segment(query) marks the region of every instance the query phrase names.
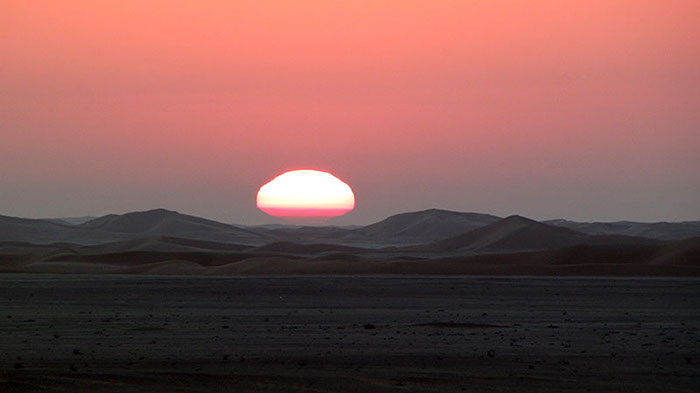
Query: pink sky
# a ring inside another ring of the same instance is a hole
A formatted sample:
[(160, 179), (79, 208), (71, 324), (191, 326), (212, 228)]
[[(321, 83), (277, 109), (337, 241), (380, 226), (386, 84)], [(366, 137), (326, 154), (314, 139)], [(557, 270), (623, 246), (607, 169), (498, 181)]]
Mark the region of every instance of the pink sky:
[(0, 214), (33, 217), (96, 215), (162, 207), (229, 222), (246, 223), (274, 222), (254, 207), (258, 187), (289, 169), (314, 168), (332, 172), (353, 187), (357, 200), (356, 210), (333, 223), (365, 224), (398, 212), (435, 207), (505, 215), (517, 213), (539, 219), (564, 217), (581, 220), (700, 220), (700, 4), (697, 0), (635, 1), (199, 1), (189, 5), (168, 1), (8, 1), (0, 5)]

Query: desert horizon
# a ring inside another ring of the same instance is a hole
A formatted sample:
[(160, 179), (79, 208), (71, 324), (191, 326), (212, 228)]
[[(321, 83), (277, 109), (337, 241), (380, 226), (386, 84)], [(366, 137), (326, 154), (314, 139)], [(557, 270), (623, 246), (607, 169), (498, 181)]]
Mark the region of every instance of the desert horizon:
[(222, 223), (163, 209), (117, 215), (113, 214), (72, 223), (54, 219), (34, 220), (0, 216), (0, 271), (15, 272), (230, 275), (243, 274), (417, 274), (635, 276), (695, 276), (700, 274), (700, 221), (672, 223), (580, 223), (563, 219), (540, 222), (516, 215), (503, 218), (486, 214), (457, 212), (435, 209), (399, 214), (369, 225), (353, 227), (286, 225), (266, 226), (239, 226)]
[(0, 13), (0, 393), (166, 393), (215, 392), (270, 393), (642, 392), (697, 393), (700, 389), (700, 1), (696, 0), (461, 0), (237, 0), (233, 1), (1, 0)]
[(532, 392), (583, 391), (693, 391), (700, 381), (697, 371), (700, 287), (700, 221), (649, 223), (630, 222), (584, 223), (560, 219), (541, 222), (517, 215), (507, 217), (433, 209), (397, 214), (366, 226), (232, 225), (163, 209), (67, 219), (30, 219), (0, 216), (0, 312), (0, 331), (8, 333), (0, 351), (0, 389), (9, 392), (194, 392), (231, 391), (275, 393), (317, 391), (417, 392), (506, 391)]

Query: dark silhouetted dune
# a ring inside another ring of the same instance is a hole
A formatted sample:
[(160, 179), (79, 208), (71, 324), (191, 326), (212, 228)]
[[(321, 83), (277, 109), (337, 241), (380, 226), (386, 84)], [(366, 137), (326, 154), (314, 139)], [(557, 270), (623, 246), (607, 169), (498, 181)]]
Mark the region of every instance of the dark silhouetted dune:
[(550, 250), (504, 254), (485, 254), (460, 257), (441, 258), (442, 261), (459, 261), (463, 263), (491, 265), (504, 264), (526, 266), (588, 266), (615, 265), (623, 269), (629, 269), (632, 273), (637, 267), (659, 265), (692, 267), (700, 269), (700, 237), (686, 240), (657, 244), (582, 244)]
[(514, 215), (458, 236), (436, 242), (429, 245), (425, 249), (439, 252), (465, 250), (481, 251), (488, 250), (496, 251), (501, 250), (537, 250), (563, 247), (583, 241), (588, 235), (565, 228), (551, 226), (523, 217)]
[[(273, 226), (242, 228), (162, 209), (143, 212), (104, 216), (79, 225), (57, 222), (0, 216), (0, 272), (120, 273), (135, 274), (478, 274), (511, 275), (531, 274), (564, 275), (700, 275), (700, 237), (677, 241), (666, 241), (616, 233), (590, 234), (517, 216), (501, 219), (488, 215), (432, 210), (397, 215), (363, 228)], [(462, 228), (474, 228), (437, 241), (411, 244), (423, 237), (438, 238)]]
[(81, 248), (88, 252), (99, 253), (114, 252), (137, 251), (204, 251), (241, 251), (251, 249), (251, 246), (229, 243), (222, 243), (209, 241), (163, 236), (142, 238), (117, 242), (88, 246)]
[(367, 252), (369, 250), (361, 248), (332, 244), (302, 244), (290, 242), (275, 242), (255, 248), (254, 251), (261, 252), (283, 253), (305, 255), (332, 252), (359, 253)]
[(350, 252), (335, 252), (324, 244), (320, 253), (303, 255), (297, 253), (302, 245), (293, 245), (293, 253), (284, 253), (277, 242), (272, 247), (241, 252), (217, 250), (181, 251), (133, 251), (111, 252), (109, 246), (101, 247), (63, 246), (50, 247), (39, 246), (32, 250), (30, 246), (13, 244), (0, 247), (0, 271), (9, 272), (119, 273), (142, 274), (432, 274), (519, 275), (611, 275), (615, 276), (656, 275), (700, 275), (700, 238), (657, 244), (582, 244), (540, 251), (477, 254), (446, 257), (422, 258), (409, 255), (366, 255)]
[(197, 217), (181, 214), (177, 212), (164, 209), (156, 209), (147, 211), (126, 213), (122, 215), (111, 214), (93, 219), (80, 225), (81, 227), (95, 229), (112, 232), (135, 233), (156, 233), (161, 234), (165, 231), (194, 231), (211, 228), (224, 229), (228, 229), (228, 225)]
[(129, 213), (121, 215), (109, 215), (97, 218), (80, 225), (79, 228), (96, 230), (102, 232), (127, 234), (141, 237), (151, 235), (167, 236), (200, 240), (207, 240), (223, 242), (256, 243), (268, 240), (265, 236), (247, 229), (241, 228), (231, 225), (163, 209), (148, 210), (150, 211)]
[[(147, 211), (99, 217), (77, 225), (70, 224), (57, 219), (30, 219), (0, 216), (0, 242), (10, 241), (37, 244), (69, 243), (87, 245), (93, 245), (150, 238), (176, 238), (217, 243), (259, 246), (275, 242), (289, 242), (303, 244), (333, 244), (376, 249), (392, 246), (416, 245), (446, 240), (440, 247), (463, 249), (465, 239), (455, 240), (468, 232), (494, 224), (501, 219), (492, 215), (473, 213), (464, 213), (435, 209), (399, 214), (365, 227), (354, 228), (327, 226), (299, 226), (279, 225), (248, 227), (235, 226), (163, 209), (156, 209)], [(656, 239), (679, 239), (700, 235), (700, 222), (666, 223), (647, 224), (626, 222), (582, 224), (561, 220), (554, 220), (542, 224), (557, 228), (570, 226), (583, 229), (579, 231), (590, 236), (587, 241), (596, 244), (611, 243), (640, 243), (646, 237)], [(475, 245), (473, 250), (486, 250), (485, 246), (519, 250), (526, 246), (539, 249), (537, 242), (560, 246), (568, 243), (561, 237), (568, 237), (562, 233), (544, 236), (541, 228), (514, 228), (511, 221), (511, 227), (500, 229), (507, 231), (514, 229), (520, 231), (511, 239), (502, 238), (501, 243), (490, 241), (491, 245)], [(181, 242), (177, 246), (201, 248), (197, 245), (186, 245)], [(457, 243), (449, 245), (453, 239)]]
[(91, 245), (161, 236), (224, 243), (261, 245), (275, 240), (275, 238), (243, 228), (197, 217), (186, 215), (163, 209), (149, 210), (151, 211), (129, 213), (122, 215), (108, 215), (77, 225), (38, 219), (28, 219), (0, 216), (0, 241), (13, 241), (40, 244), (47, 244), (63, 242), (76, 244)]
[(649, 263), (663, 265), (683, 265), (700, 267), (700, 237), (695, 237), (697, 238), (686, 239), (674, 242), (668, 243), (658, 248)]
[(217, 266), (239, 261), (254, 257), (267, 256), (267, 254), (251, 253), (221, 253), (202, 251), (197, 252), (191, 251), (170, 252), (160, 251), (124, 251), (126, 252), (79, 254), (70, 254), (66, 252), (62, 252), (55, 255), (48, 255), (42, 258), (42, 261), (50, 262), (55, 261), (66, 262), (95, 263), (126, 266), (133, 266), (161, 262), (169, 260), (181, 260), (193, 262), (205, 267)]
[(251, 227), (250, 230), (275, 240), (306, 244), (315, 243), (330, 243), (343, 244), (347, 242), (347, 236), (351, 230), (343, 227), (327, 226), (261, 226), (259, 227)]
[(690, 238), (700, 236), (700, 221), (672, 222), (674, 223), (665, 222), (647, 223), (626, 221), (614, 222), (595, 222), (589, 223), (572, 221), (561, 219), (545, 221), (544, 223), (555, 226), (564, 227), (588, 234), (593, 235), (619, 235), (649, 238), (663, 240), (677, 240)]
[(380, 239), (386, 241), (404, 243), (412, 242), (419, 243), (448, 238), (499, 221), (499, 217), (486, 214), (458, 212), (436, 209), (398, 214), (376, 223), (352, 231), (352, 235), (364, 237), (370, 239)]
[(5, 242), (10, 241), (34, 243), (57, 243), (66, 239), (65, 233), (72, 230), (73, 226), (67, 223), (33, 219), (20, 218), (5, 216), (0, 216), (0, 240)]
[(536, 255), (532, 262), (544, 265), (596, 265), (615, 264), (621, 265), (632, 264), (642, 265), (650, 263), (655, 253), (659, 251), (659, 246), (651, 245), (622, 245), (605, 244), (601, 245), (577, 245), (555, 250), (542, 252)]
[(348, 253), (340, 252), (326, 252), (328, 253), (323, 253), (319, 255), (315, 255), (308, 257), (308, 260), (316, 260), (327, 261), (331, 260), (338, 261), (354, 262), (367, 259), (357, 254)]
[(151, 274), (174, 275), (194, 275), (206, 273), (207, 268), (198, 263), (189, 260), (171, 259), (158, 262), (143, 264), (123, 268), (115, 269), (114, 273), (125, 274)]

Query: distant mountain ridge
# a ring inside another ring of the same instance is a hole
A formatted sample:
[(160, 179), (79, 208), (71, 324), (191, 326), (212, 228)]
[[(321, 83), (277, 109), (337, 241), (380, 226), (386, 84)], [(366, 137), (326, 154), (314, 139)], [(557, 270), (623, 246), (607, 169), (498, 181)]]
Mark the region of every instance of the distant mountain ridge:
[(240, 229), (231, 225), (194, 216), (182, 214), (177, 212), (164, 209), (156, 209), (152, 210), (139, 212), (133, 212), (120, 215), (112, 214), (96, 218), (79, 225), (82, 228), (98, 229), (111, 232), (134, 233), (150, 233), (166, 234), (170, 232), (195, 231), (213, 228), (226, 230), (231, 228)]
[(76, 224), (54, 219), (31, 219), (0, 216), (0, 242), (22, 242), (38, 244), (67, 243), (88, 245), (148, 238), (164, 237), (253, 246), (261, 246), (277, 242), (288, 242), (302, 244), (328, 244), (377, 249), (390, 246), (401, 247), (421, 245), (428, 252), (434, 251), (455, 252), (467, 250), (475, 252), (497, 250), (516, 250), (539, 249), (585, 243), (590, 244), (617, 243), (644, 243), (644, 238), (662, 240), (677, 240), (700, 236), (700, 220), (675, 223), (639, 223), (633, 222), (599, 223), (580, 223), (564, 220), (553, 220), (540, 222), (515, 215), (504, 219), (493, 215), (433, 209), (397, 214), (370, 225), (354, 228), (330, 226), (324, 227), (312, 227), (281, 225), (275, 226), (237, 226), (163, 209), (154, 209), (146, 211), (107, 215)]
[(133, 212), (120, 215), (112, 214), (96, 218), (77, 225), (40, 219), (29, 219), (0, 216), (0, 241), (14, 241), (41, 244), (46, 244), (63, 242), (88, 245), (160, 236), (226, 243), (245, 244), (262, 244), (275, 240), (263, 234), (254, 232), (248, 229), (163, 209), (156, 209), (140, 212)]
[[(82, 243), (88, 244), (93, 243), (92, 238), (95, 236), (89, 232), (77, 231), (74, 225), (64, 222), (58, 222), (40, 219), (35, 219), (21, 218), (6, 216), (0, 216), (0, 241), (14, 241), (41, 244), (76, 241), (80, 239)], [(114, 241), (120, 239), (100, 236), (100, 242)]]
[[(501, 218), (486, 214), (454, 212), (436, 209), (399, 214), (362, 228), (276, 226), (268, 227), (241, 227), (163, 209), (102, 216), (80, 224), (0, 216), (0, 272), (118, 273), (123, 274), (468, 274), (510, 275), (527, 274), (563, 275), (700, 275), (700, 230), (694, 237), (684, 240), (662, 240), (628, 235), (642, 233), (662, 237), (670, 237), (693, 233), (693, 222), (652, 224), (636, 223), (586, 224), (556, 221), (540, 222), (518, 215)], [(586, 229), (580, 231), (570, 226)]]

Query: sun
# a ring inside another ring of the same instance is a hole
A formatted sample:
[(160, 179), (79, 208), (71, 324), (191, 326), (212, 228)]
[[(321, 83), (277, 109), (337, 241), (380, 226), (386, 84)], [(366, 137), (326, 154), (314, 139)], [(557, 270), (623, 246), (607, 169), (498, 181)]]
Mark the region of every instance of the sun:
[(287, 171), (276, 177), (261, 187), (257, 194), (257, 207), (269, 215), (294, 220), (312, 219), (317, 220), (344, 215), (355, 208), (355, 196), (350, 186), (330, 173), (322, 171), (309, 169)]

